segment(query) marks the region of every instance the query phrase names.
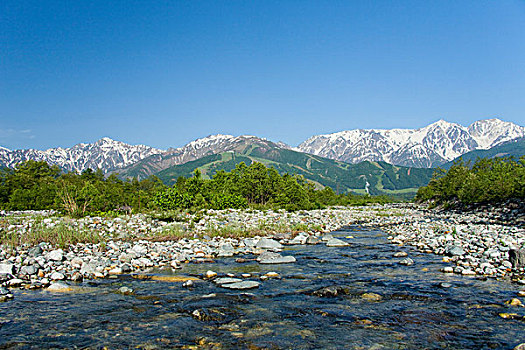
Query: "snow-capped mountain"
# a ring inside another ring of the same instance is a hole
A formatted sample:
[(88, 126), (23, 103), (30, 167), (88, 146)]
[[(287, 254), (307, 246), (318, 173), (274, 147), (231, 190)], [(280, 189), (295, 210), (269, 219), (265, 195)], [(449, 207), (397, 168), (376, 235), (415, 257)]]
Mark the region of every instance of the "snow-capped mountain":
[(351, 163), (357, 163), (363, 161), (384, 161), (391, 164), (415, 167), (433, 167), (454, 159), (470, 151), (480, 149), (488, 149), (514, 139), (525, 137), (525, 128), (509, 122), (505, 122), (498, 119), (478, 120), (467, 127), (441, 120), (420, 129), (373, 129), (365, 130), (359, 129), (314, 136), (299, 145), (296, 149), (300, 151)]
[(122, 169), (116, 170), (122, 175), (126, 177), (135, 177), (144, 178), (175, 165), (183, 164), (192, 161), (211, 155), (227, 152), (234, 151), (238, 152), (247, 148), (257, 146), (261, 149), (291, 148), (283, 143), (277, 144), (263, 138), (247, 135), (238, 136), (218, 134), (198, 139), (191, 142), (180, 148), (171, 148), (164, 152), (159, 154), (155, 154)]
[(70, 148), (52, 148), (44, 151), (32, 149), (22, 150), (9, 150), (5, 148), (0, 148), (0, 164), (12, 168), (21, 161), (30, 160), (45, 161), (50, 164), (57, 165), (65, 170), (81, 172), (88, 168), (95, 169), (100, 168), (106, 173), (112, 170), (132, 164), (148, 156), (164, 152), (165, 151), (142, 145), (131, 145), (105, 137), (93, 143), (80, 143)]

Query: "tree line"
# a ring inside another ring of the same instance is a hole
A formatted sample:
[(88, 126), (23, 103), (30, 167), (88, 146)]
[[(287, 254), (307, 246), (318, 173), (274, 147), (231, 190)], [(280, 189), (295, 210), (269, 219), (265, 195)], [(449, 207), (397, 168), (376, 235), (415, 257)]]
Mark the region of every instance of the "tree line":
[(437, 170), (428, 185), (419, 189), (415, 200), (430, 202), (436, 205), (444, 204), (449, 205), (457, 202), (466, 204), (481, 203), (496, 203), (505, 201), (509, 199), (525, 199), (525, 156), (519, 159), (509, 158), (480, 158), (473, 163), (460, 160), (454, 163), (448, 171), (441, 169)]
[(122, 180), (115, 173), (105, 177), (100, 169), (96, 171), (88, 169), (79, 174), (74, 172), (64, 172), (57, 166), (41, 161), (28, 160), (17, 165), (14, 169), (4, 168), (0, 170), (0, 208), (4, 210), (36, 210), (55, 209), (72, 216), (97, 215), (112, 212), (142, 212), (151, 210), (193, 209), (258, 208), (262, 209), (281, 208), (289, 210), (312, 209), (336, 205), (363, 204), (369, 202), (384, 202), (390, 199), (383, 197), (369, 197), (346, 194), (336, 194), (330, 187), (318, 188), (312, 183), (305, 180), (302, 176), (286, 174), (281, 175), (273, 168), (269, 168), (260, 163), (253, 163), (249, 166), (241, 162), (230, 172), (220, 170), (209, 180), (203, 178), (197, 168), (191, 178), (179, 177), (172, 187), (166, 186), (156, 175), (140, 181), (136, 179)]

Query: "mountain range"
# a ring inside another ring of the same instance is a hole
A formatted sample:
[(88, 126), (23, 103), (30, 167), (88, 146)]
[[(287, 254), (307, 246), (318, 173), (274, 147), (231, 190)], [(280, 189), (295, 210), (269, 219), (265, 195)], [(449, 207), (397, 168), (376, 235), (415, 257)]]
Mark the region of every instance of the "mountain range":
[(44, 151), (32, 149), (20, 150), (10, 150), (6, 148), (0, 147), (0, 166), (12, 168), (19, 163), (30, 159), (40, 161), (45, 161), (50, 164), (57, 165), (64, 170), (82, 172), (88, 168), (95, 169), (100, 168), (106, 173), (113, 171), (134, 163), (150, 155), (163, 153), (164, 151), (151, 147), (143, 145), (131, 145), (105, 137), (93, 143), (80, 143), (70, 148), (52, 148)]
[[(88, 168), (100, 168), (105, 173), (117, 173), (124, 178), (137, 177), (141, 179), (151, 175), (157, 175), (167, 184), (173, 183), (178, 176), (189, 176), (197, 167), (209, 178), (219, 169), (232, 170), (241, 160), (248, 164), (255, 161), (274, 167), (279, 171), (299, 174), (321, 186), (330, 186), (337, 190), (362, 193), (366, 190), (373, 194), (388, 193), (413, 193), (430, 179), (433, 167), (442, 165), (460, 156), (473, 157), (483, 151), (491, 155), (503, 154), (522, 155), (523, 150), (522, 141), (525, 136), (525, 128), (499, 119), (490, 119), (475, 122), (467, 127), (441, 120), (420, 129), (390, 129), (350, 130), (329, 134), (314, 136), (294, 148), (280, 142), (276, 143), (254, 136), (211, 135), (191, 142), (182, 147), (163, 150), (143, 145), (131, 145), (105, 137), (94, 143), (81, 143), (69, 148), (52, 148), (44, 151), (31, 149), (13, 151), (0, 147), (0, 166), (13, 167), (18, 163), (27, 159), (42, 160), (59, 166), (66, 171), (82, 171)], [(489, 151), (503, 146), (503, 151)]]
[(505, 122), (498, 119), (478, 120), (467, 127), (441, 120), (420, 129), (373, 129), (365, 130), (359, 129), (314, 136), (299, 145), (296, 150), (350, 163), (358, 163), (364, 161), (382, 161), (392, 164), (413, 167), (429, 168), (441, 165), (473, 150), (488, 149), (512, 140), (525, 137), (525, 128), (509, 122)]

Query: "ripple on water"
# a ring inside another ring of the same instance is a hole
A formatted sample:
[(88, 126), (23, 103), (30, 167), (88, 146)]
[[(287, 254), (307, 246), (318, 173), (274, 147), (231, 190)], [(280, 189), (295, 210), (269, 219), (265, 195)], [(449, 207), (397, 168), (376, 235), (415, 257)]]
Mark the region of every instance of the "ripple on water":
[[(15, 300), (0, 304), (0, 348), (93, 348), (106, 346), (110, 348), (157, 348), (193, 346), (207, 348), (381, 349), (436, 349), (495, 348), (508, 349), (525, 341), (523, 333), (524, 321), (518, 318), (502, 318), (499, 314), (523, 314), (521, 308), (503, 304), (516, 296), (517, 288), (504, 281), (483, 280), (438, 272), (445, 265), (438, 256), (420, 254), (410, 248), (402, 248), (415, 263), (411, 266), (401, 266), (393, 256), (400, 248), (388, 243), (383, 232), (354, 227), (333, 233), (334, 237), (348, 241), (351, 246), (330, 248), (323, 244), (285, 247), (283, 253), (295, 256), (297, 261), (292, 264), (264, 266), (252, 260), (256, 256), (246, 255), (243, 263), (234, 262), (237, 257), (216, 259), (215, 263), (187, 264), (175, 274), (165, 271), (155, 271), (142, 279), (120, 276), (116, 279), (90, 281), (77, 286), (82, 293), (52, 293), (44, 291), (15, 291)], [(225, 290), (211, 281), (197, 278), (212, 269), (222, 278), (231, 273), (237, 278), (260, 281), (260, 287), (247, 293)], [(269, 272), (276, 272), (281, 278), (261, 281), (259, 277)], [(124, 294), (118, 292), (121, 287), (131, 288), (134, 293)], [(190, 289), (182, 286), (189, 278), (195, 282)]]

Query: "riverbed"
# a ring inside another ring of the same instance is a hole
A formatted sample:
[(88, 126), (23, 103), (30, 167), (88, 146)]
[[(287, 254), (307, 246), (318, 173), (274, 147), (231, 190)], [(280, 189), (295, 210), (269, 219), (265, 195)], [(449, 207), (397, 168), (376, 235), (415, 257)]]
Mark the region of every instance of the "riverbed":
[[(294, 256), (297, 262), (288, 264), (259, 264), (252, 255), (218, 258), (211, 262), (184, 264), (180, 270), (153, 270), (142, 276), (121, 274), (112, 278), (87, 280), (82, 283), (67, 282), (73, 287), (67, 292), (51, 292), (47, 290), (13, 290), (14, 300), (0, 304), (0, 348), (121, 348), (292, 349), (511, 349), (525, 341), (523, 314), (525, 308), (504, 303), (515, 297), (520, 288), (509, 280), (441, 273), (441, 269), (447, 265), (440, 256), (421, 253), (412, 247), (392, 245), (382, 230), (353, 226), (334, 231), (332, 235), (350, 243), (343, 247), (328, 247), (324, 244), (286, 246), (281, 254)], [(228, 276), (261, 282), (258, 288), (246, 290), (228, 290), (203, 277), (210, 269), (221, 277)], [(402, 250), (415, 262), (409, 266), (399, 264), (401, 259), (393, 255)], [(267, 272), (276, 272), (278, 277), (261, 279)], [(130, 295), (120, 293), (123, 286), (133, 291)], [(193, 286), (183, 286), (185, 280), (194, 279)], [(246, 262), (237, 262), (241, 256)]]

